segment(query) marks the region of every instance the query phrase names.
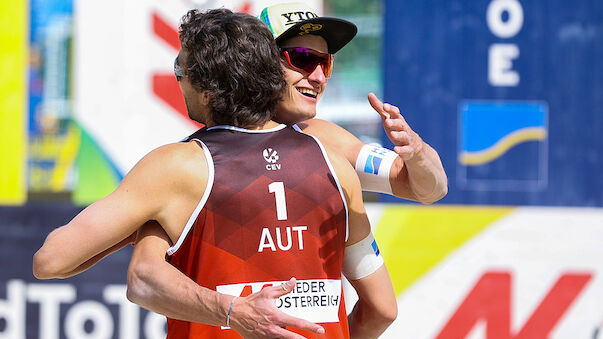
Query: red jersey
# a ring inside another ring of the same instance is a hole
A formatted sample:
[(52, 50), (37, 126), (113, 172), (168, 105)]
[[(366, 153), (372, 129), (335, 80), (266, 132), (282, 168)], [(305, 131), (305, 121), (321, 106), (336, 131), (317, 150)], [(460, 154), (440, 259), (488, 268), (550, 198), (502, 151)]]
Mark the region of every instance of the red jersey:
[[(269, 130), (246, 130), (228, 126), (219, 126), (201, 129), (187, 139), (201, 142), (209, 167), (208, 181), (205, 193), (175, 245), (168, 250), (170, 263), (202, 286), (226, 294), (243, 297), (259, 291), (264, 287), (283, 283), (296, 276), (297, 282), (293, 291), (277, 300), (277, 306), (282, 312), (322, 325), (327, 333), (319, 336), (307, 331), (289, 329), (309, 338), (350, 338), (342, 289), (342, 267), (347, 230), (347, 208), (339, 182), (322, 146), (315, 138), (282, 125)], [(195, 338), (242, 338), (237, 332), (229, 328), (192, 323), (168, 318), (168, 339)]]

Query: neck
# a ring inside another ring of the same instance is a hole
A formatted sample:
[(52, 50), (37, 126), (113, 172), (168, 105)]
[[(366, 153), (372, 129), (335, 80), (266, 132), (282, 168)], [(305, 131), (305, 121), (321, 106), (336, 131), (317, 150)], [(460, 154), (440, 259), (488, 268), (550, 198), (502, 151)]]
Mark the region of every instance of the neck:
[(272, 120), (270, 120), (261, 126), (250, 127), (246, 127), (246, 129), (255, 130), (270, 129), (279, 126), (280, 124)]
[[(270, 120), (261, 125), (251, 126), (235, 126), (243, 129), (252, 130), (262, 130), (274, 128), (280, 125), (280, 124), (272, 120)], [(212, 122), (210, 122), (205, 124), (207, 128), (213, 127), (218, 125)]]

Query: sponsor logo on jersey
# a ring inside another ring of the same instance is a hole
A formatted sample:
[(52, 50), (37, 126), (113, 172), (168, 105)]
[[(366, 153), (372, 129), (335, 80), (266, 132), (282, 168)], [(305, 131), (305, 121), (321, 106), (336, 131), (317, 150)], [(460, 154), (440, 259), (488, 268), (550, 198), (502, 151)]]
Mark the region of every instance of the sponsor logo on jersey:
[[(291, 316), (301, 318), (314, 323), (322, 323), (339, 322), (338, 312), (341, 299), (342, 284), (340, 279), (312, 279), (310, 280), (298, 280), (292, 291), (276, 300), (276, 306), (283, 312)], [(258, 292), (267, 287), (274, 286), (286, 283), (286, 281), (272, 281), (268, 282), (256, 282), (222, 285), (216, 286), (216, 291), (225, 294), (242, 297)]]
[(268, 163), (265, 168), (267, 169), (265, 170), (280, 170), (281, 168), (281, 164), (276, 163), (280, 158), (276, 150), (275, 150), (271, 148), (266, 148), (268, 149), (264, 149), (262, 154), (264, 159)]
[(279, 157), (277, 151), (272, 149), (273, 148), (266, 148), (268, 149), (264, 149), (263, 154), (264, 159), (269, 163), (275, 163), (278, 161)]

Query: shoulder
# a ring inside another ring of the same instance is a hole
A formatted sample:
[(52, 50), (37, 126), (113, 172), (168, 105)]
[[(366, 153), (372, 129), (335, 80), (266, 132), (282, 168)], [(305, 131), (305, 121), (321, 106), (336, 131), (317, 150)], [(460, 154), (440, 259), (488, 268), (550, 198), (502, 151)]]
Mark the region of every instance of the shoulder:
[(317, 137), (320, 141), (341, 153), (347, 158), (349, 162), (354, 164), (357, 156), (364, 143), (361, 141), (351, 133), (334, 123), (319, 119), (310, 119), (297, 124), (300, 129), (304, 132)]
[(181, 168), (185, 169), (189, 165), (205, 161), (205, 156), (202, 147), (196, 141), (191, 141), (189, 142), (183, 142), (168, 144), (159, 147), (150, 152), (140, 160), (136, 167), (145, 166), (151, 166), (158, 170), (164, 168), (174, 170)]
[(319, 132), (336, 130), (343, 129), (335, 124), (331, 122), (325, 120), (319, 119), (313, 118), (315, 119), (310, 119), (297, 123), (301, 130), (307, 133), (311, 134), (314, 132)]
[(207, 165), (205, 156), (201, 145), (194, 141), (189, 142), (183, 142), (164, 145), (155, 149), (144, 156), (124, 178), (124, 182), (132, 181), (137, 182), (144, 182), (159, 187), (169, 185), (173, 187), (181, 186), (185, 187), (192, 181), (198, 181), (200, 178), (207, 177)]
[(346, 139), (351, 138), (357, 138), (352, 134), (342, 127), (332, 122), (320, 119), (312, 119), (306, 120), (297, 124), (300, 129), (305, 132), (317, 136), (327, 136), (340, 138), (342, 137)]

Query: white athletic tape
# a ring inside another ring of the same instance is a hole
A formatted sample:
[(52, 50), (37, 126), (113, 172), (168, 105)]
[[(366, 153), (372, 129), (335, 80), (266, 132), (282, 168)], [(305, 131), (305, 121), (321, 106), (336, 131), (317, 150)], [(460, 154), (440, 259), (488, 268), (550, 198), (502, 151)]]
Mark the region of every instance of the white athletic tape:
[(344, 252), (343, 273), (348, 280), (357, 280), (370, 275), (382, 266), (384, 262), (372, 233), (368, 233), (367, 237), (357, 243), (346, 247)]
[(388, 149), (378, 146), (364, 145), (361, 149), (356, 160), (355, 168), (361, 183), (362, 189), (365, 191), (378, 192), (392, 195), (392, 190), (389, 178), (390, 176), (390, 170), (394, 162), (398, 155), (394, 152)]

